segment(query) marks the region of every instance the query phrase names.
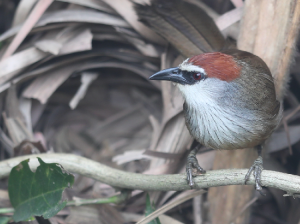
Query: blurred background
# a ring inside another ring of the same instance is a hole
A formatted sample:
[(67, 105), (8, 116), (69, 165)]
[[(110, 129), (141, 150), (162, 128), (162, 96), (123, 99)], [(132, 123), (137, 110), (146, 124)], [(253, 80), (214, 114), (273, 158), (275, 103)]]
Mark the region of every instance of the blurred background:
[[(141, 23), (130, 0), (61, 0), (57, 1), (17, 0), (0, 0), (0, 161), (22, 155), (56, 152), (77, 154), (124, 171), (159, 175), (160, 174), (185, 173), (185, 157), (193, 142), (186, 128), (182, 112), (183, 99), (176, 89), (170, 83), (149, 81), (148, 77), (162, 68), (176, 66), (185, 59), (190, 49), (181, 42), (172, 41), (143, 18)], [(266, 145), (264, 165), (266, 169), (299, 175), (300, 137), (300, 56), (298, 52), (300, 41), (296, 40), (292, 59), (288, 62), (290, 69), (285, 76), (284, 91), (284, 120)], [(29, 223), (134, 223), (143, 217), (146, 203), (146, 193), (134, 190), (131, 199), (119, 205), (95, 205), (65, 208), (54, 217), (48, 220), (36, 220)], [(271, 223), (280, 224), (300, 224), (299, 199), (281, 196), (285, 193), (279, 190), (265, 188), (267, 196), (262, 196), (254, 192), (252, 199), (231, 213), (231, 223), (242, 223), (235, 220), (241, 215), (247, 213), (244, 223), (263, 224)], [(243, 0), (182, 0), (188, 6), (178, 13), (185, 15), (192, 7), (195, 14), (205, 11), (216, 23), (230, 46), (235, 46), (239, 35), (244, 4)], [(206, 193), (167, 211), (164, 223), (172, 223), (203, 224), (216, 223), (211, 217), (216, 216), (210, 209), (210, 199)], [(112, 187), (89, 178), (75, 174), (76, 180), (72, 189), (67, 189), (64, 193), (64, 197), (96, 198), (109, 197), (117, 191)], [(153, 192), (149, 195), (157, 208), (175, 199), (185, 192)], [(197, 157), (201, 166), (205, 169), (212, 169), (216, 152), (202, 147)], [(7, 179), (0, 179), (0, 207), (11, 207), (7, 192)], [(17, 35), (24, 36), (19, 44), (12, 41)], [(22, 26), (27, 21), (29, 33)], [(150, 1), (135, 1), (144, 4)]]

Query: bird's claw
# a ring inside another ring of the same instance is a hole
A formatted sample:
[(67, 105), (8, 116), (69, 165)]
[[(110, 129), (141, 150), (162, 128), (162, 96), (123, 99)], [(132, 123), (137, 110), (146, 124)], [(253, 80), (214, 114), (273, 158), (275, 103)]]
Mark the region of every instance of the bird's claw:
[(245, 177), (245, 184), (246, 184), (250, 177), (252, 170), (255, 180), (255, 186), (256, 190), (260, 192), (263, 196), (265, 194), (262, 191), (261, 174), (263, 170), (263, 160), (261, 156), (259, 156), (254, 162), (253, 164), (248, 171)]
[(187, 180), (190, 187), (192, 188), (194, 187), (193, 174), (193, 168), (196, 168), (200, 173), (204, 174), (207, 172), (201, 167), (200, 166), (196, 157), (194, 154), (189, 154), (187, 158), (186, 172), (187, 176)]

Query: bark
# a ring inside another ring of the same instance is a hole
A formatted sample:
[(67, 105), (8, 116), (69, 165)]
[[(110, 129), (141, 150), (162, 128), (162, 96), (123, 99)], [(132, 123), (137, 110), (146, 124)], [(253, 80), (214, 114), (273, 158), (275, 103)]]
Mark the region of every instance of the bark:
[[(39, 165), (37, 157), (41, 158), (45, 163), (59, 163), (68, 172), (75, 173), (89, 177), (106, 184), (123, 189), (127, 189), (149, 191), (177, 191), (190, 190), (190, 187), (187, 183), (186, 178), (186, 174), (156, 175), (150, 175), (127, 172), (113, 168), (83, 157), (72, 154), (56, 153), (47, 153), (45, 154), (38, 154), (21, 156), (6, 160), (0, 161), (0, 179), (9, 176), (11, 169), (22, 161), (30, 158), (29, 166), (34, 172)], [(246, 175), (247, 169), (228, 169), (224, 170), (215, 170), (209, 171), (204, 175), (199, 175), (194, 178), (195, 184), (195, 189), (210, 188), (231, 185), (244, 185), (244, 176)], [(288, 196), (300, 197), (300, 177), (296, 175), (292, 175), (279, 172), (264, 170), (261, 178), (263, 186), (277, 188), (287, 193)], [(249, 185), (254, 185), (254, 179), (252, 176), (247, 183)]]

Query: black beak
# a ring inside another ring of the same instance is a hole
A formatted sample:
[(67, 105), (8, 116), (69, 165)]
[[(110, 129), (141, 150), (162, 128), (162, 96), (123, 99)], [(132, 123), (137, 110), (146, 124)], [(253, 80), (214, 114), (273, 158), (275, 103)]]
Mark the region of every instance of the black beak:
[(184, 75), (182, 71), (177, 67), (175, 68), (170, 68), (162, 70), (152, 75), (149, 79), (152, 80), (165, 80), (174, 82), (182, 84), (190, 84), (190, 80), (187, 79), (186, 75)]

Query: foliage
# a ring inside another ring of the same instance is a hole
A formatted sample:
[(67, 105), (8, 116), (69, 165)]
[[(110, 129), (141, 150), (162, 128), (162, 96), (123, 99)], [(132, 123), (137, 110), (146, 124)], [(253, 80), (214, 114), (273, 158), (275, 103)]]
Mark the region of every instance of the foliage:
[(11, 218), (7, 217), (0, 217), (0, 224), (7, 224), (9, 222)]
[[(147, 194), (146, 199), (146, 203), (145, 216), (147, 216), (151, 214), (151, 213), (155, 211), (155, 207), (153, 203), (152, 205), (150, 199), (149, 194)], [(158, 219), (160, 218), (157, 218), (148, 223), (149, 224), (161, 224), (160, 220)]]
[(30, 170), (28, 163), (29, 159), (22, 162), (13, 168), (10, 174), (8, 184), (9, 197), (12, 205), (16, 209), (13, 218), (16, 222), (29, 219), (32, 216), (42, 216), (47, 219), (53, 216), (63, 208), (64, 208), (67, 202), (61, 200), (62, 194), (65, 188), (71, 186), (74, 182), (74, 175), (67, 173), (58, 163), (45, 163), (39, 157), (38, 160), (40, 164), (35, 173)]

